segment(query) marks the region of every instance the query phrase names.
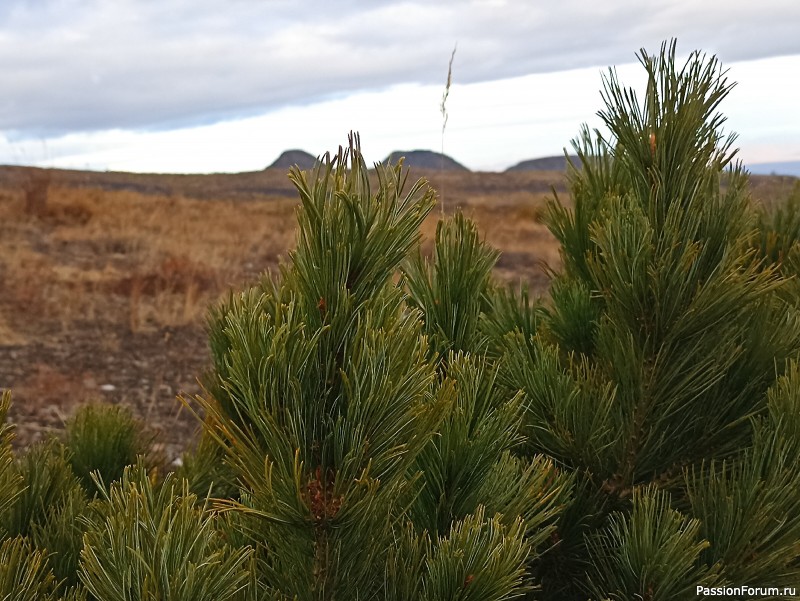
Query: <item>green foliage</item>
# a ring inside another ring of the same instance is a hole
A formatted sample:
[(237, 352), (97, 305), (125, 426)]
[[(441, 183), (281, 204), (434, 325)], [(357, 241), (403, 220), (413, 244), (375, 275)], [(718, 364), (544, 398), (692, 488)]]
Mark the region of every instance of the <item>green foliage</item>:
[(81, 586), (77, 586), (68, 588), (62, 595), (58, 597), (58, 601), (85, 601), (89, 600), (87, 590)]
[[(544, 458), (528, 462), (509, 453), (519, 442), (520, 395), (494, 385), (496, 375), (483, 359), (465, 354), (438, 357), (451, 349), (475, 351), (485, 344), (480, 315), (490, 308), (490, 272), (497, 254), (479, 241), (475, 225), (459, 215), (438, 229), (435, 263), (406, 257), (418, 243), (418, 227), (432, 205), (433, 195), (420, 181), (406, 194), (403, 167), (376, 166), (378, 186), (373, 193), (356, 140), (310, 175), (296, 171), (291, 175), (301, 195), (298, 247), (279, 274), (230, 299), (211, 315), (210, 332), (215, 369), (206, 382), (213, 398), (199, 399), (206, 413), (206, 435), (219, 446), (241, 490), (239, 498), (219, 504), (231, 513), (231, 537), (256, 547), (257, 568), (267, 588), (298, 599), (363, 598), (409, 599), (428, 590), (438, 598), (469, 575), (456, 573), (462, 545), (472, 545), (469, 552), (503, 564), (478, 578), (478, 591), (504, 590), (499, 599), (520, 589), (531, 544), (541, 545), (569, 492), (569, 480)], [(485, 505), (498, 515), (484, 521)], [(405, 278), (394, 284), (403, 264)]]
[(452, 354), (448, 360), (448, 379), (442, 383), (443, 394), (453, 393), (456, 398), (453, 409), (439, 427), (438, 435), (418, 455), (411, 471), (419, 471), (421, 489), (410, 509), (411, 519), (419, 529), (424, 529), (433, 535), (444, 535), (455, 521), (463, 519), (483, 506), (495, 513), (503, 514), (512, 519), (521, 515), (537, 546), (547, 538), (552, 528), (551, 519), (561, 508), (569, 493), (570, 478), (560, 474), (551, 462), (539, 456), (530, 462), (519, 459), (507, 452), (521, 443), (520, 422), (522, 414), (521, 394), (509, 395), (506, 389), (498, 385), (495, 370), (489, 370), (482, 359), (470, 355)]
[(150, 441), (144, 433), (143, 424), (134, 418), (130, 409), (120, 405), (88, 404), (78, 408), (75, 413), (66, 423), (66, 446), (69, 452), (69, 462), (84, 487), (90, 494), (94, 494), (94, 483), (90, 474), (97, 470), (102, 480), (109, 482), (120, 478), (125, 467), (135, 463), (138, 455), (146, 455)]
[(476, 601), (488, 599), (503, 601), (518, 598), (529, 589), (525, 581), (524, 565), (529, 549), (524, 537), (524, 528), (520, 518), (509, 526), (504, 526), (498, 518), (486, 520), (482, 506), (472, 515), (466, 517), (454, 526), (448, 535), (440, 538), (431, 553), (420, 598), (426, 601), (472, 600)]
[(270, 278), (257, 287), (233, 298), (212, 317), (211, 334), (219, 399), (202, 401), (210, 418), (208, 432), (221, 446), (244, 491), (240, 503), (231, 505), (252, 518), (243, 522), (252, 541), (266, 541), (267, 549), (260, 565), (271, 587), (302, 599), (376, 590), (381, 586), (382, 567), (392, 536), (392, 529), (411, 484), (406, 475), (413, 459), (433, 434), (446, 406), (434, 396), (435, 366), (426, 356), (428, 347), (417, 312), (403, 311), (403, 296), (390, 279), (410, 249), (417, 243), (419, 224), (432, 206), (432, 193), (416, 185), (404, 194), (405, 177), (400, 168), (379, 168), (379, 187), (373, 195), (357, 143), (322, 165), (310, 183), (302, 172), (291, 174), (303, 200), (299, 215), (299, 241), (290, 266), (281, 268), (281, 281)]
[(49, 563), (55, 576), (59, 581), (72, 586), (78, 586), (78, 566), (80, 553), (83, 546), (83, 535), (85, 531), (85, 525), (82, 520), (88, 511), (88, 500), (85, 492), (79, 485), (71, 488), (65, 496), (48, 508), (44, 522), (34, 522), (31, 527), (30, 539), (38, 549), (48, 550), (49, 554)]
[(761, 208), (758, 212), (758, 227), (753, 236), (751, 244), (765, 267), (775, 266), (782, 274), (790, 279), (779, 292), (782, 299), (791, 307), (797, 307), (800, 296), (800, 183), (796, 183), (792, 191), (784, 201), (770, 208)]
[(298, 241), (296, 250), (291, 254), (293, 286), (308, 318), (316, 317), (309, 326), (330, 325), (335, 334), (339, 334), (340, 319), (346, 317), (385, 285), (419, 239), (419, 226), (433, 207), (434, 196), (421, 179), (405, 192), (407, 176), (400, 164), (393, 168), (377, 166), (378, 188), (373, 196), (366, 166), (356, 137), (351, 143), (349, 151), (340, 150), (337, 156), (320, 164), (311, 182), (303, 172), (294, 169), (289, 175), (300, 195), (302, 207), (298, 214)]
[[(584, 128), (574, 144), (583, 167), (569, 171), (572, 206), (552, 200), (546, 221), (562, 246), (563, 265), (545, 302), (493, 283), (490, 275), (498, 253), (480, 240), (476, 226), (460, 214), (438, 225), (432, 260), (419, 252), (419, 226), (433, 207), (433, 193), (421, 180), (407, 190), (403, 166), (378, 166), (370, 177), (356, 137), (312, 171), (290, 173), (300, 195), (298, 244), (287, 265), (211, 310), (209, 330), (213, 367), (205, 377), (204, 434), (179, 471), (160, 484), (144, 467), (142, 438), (129, 412), (89, 406), (68, 422), (67, 446), (51, 440), (12, 460), (10, 426), (0, 425), (0, 523), (8, 535), (0, 548), (0, 593), (12, 598), (125, 600), (198, 599), (325, 601), (336, 599), (430, 600), (584, 599), (682, 599), (696, 596), (696, 587), (732, 584), (794, 586), (800, 576), (800, 297), (791, 277), (800, 263), (797, 203), (793, 200), (770, 215), (754, 213), (718, 106), (731, 89), (716, 59), (693, 53), (682, 67), (675, 64), (675, 45), (663, 45), (660, 55), (639, 57), (649, 79), (643, 98), (620, 84), (614, 71), (604, 80), (604, 134)], [(5, 419), (10, 396), (2, 395), (0, 414)]]
[(480, 329), (487, 339), (487, 355), (494, 360), (499, 359), (503, 351), (502, 341), (506, 334), (513, 332), (519, 332), (524, 340), (530, 340), (538, 330), (541, 321), (545, 313), (543, 307), (535, 300), (531, 298), (527, 285), (522, 284), (518, 292), (510, 287), (502, 287), (494, 286), (489, 291), (490, 302), (488, 311), (481, 314)]
[[(694, 261), (694, 274), (701, 279), (715, 268), (727, 248), (749, 231), (748, 200), (745, 194), (746, 176), (737, 165), (725, 175), (727, 193), (721, 194), (719, 187), (722, 171), (731, 161), (735, 153), (731, 148), (735, 136), (724, 138), (720, 128), (726, 119), (715, 110), (731, 88), (720, 69), (718, 61), (693, 53), (679, 71), (675, 64), (675, 43), (653, 57), (642, 51), (640, 59), (649, 77), (643, 104), (634, 90), (622, 88), (613, 69), (604, 81), (605, 110), (598, 113), (611, 134), (608, 139), (598, 132), (592, 136), (586, 128), (574, 145), (584, 167), (571, 173), (570, 188), (573, 194), (574, 211), (557, 202), (548, 207), (548, 223), (562, 245), (566, 273), (591, 281), (587, 258), (598, 255), (598, 242), (592, 234), (600, 228), (593, 226), (613, 204), (639, 208), (653, 232), (656, 255), (679, 259), (687, 243), (702, 241), (702, 253)], [(629, 227), (617, 235), (630, 237)], [(610, 235), (616, 235), (616, 230), (603, 229)], [(640, 240), (634, 238), (628, 242), (639, 244)], [(620, 275), (635, 275), (621, 270)]]
[(54, 509), (60, 508), (70, 500), (80, 485), (70, 466), (68, 453), (62, 442), (52, 439), (32, 446), (15, 463), (12, 468), (20, 479), (21, 485), (20, 492), (13, 504), (2, 516), (3, 526), (11, 536), (28, 536), (32, 534), (34, 527), (46, 524)]
[(48, 555), (48, 568), (59, 580), (72, 585), (77, 584), (77, 566), (84, 528), (78, 518), (86, 511), (88, 500), (83, 488), (71, 470), (68, 451), (61, 442), (52, 439), (30, 447), (11, 467), (19, 486), (15, 501), (1, 514), (3, 527), (11, 536), (25, 536), (31, 544)]
[(432, 551), (432, 542), (427, 532), (419, 533), (409, 521), (400, 526), (395, 534), (395, 544), (389, 547), (386, 556), (384, 580), (380, 596), (384, 601), (402, 601), (421, 598), (428, 559)]
[[(562, 587), (540, 570), (545, 598), (584, 599), (587, 589), (600, 598), (680, 598), (691, 593), (705, 575), (736, 580), (787, 582), (800, 562), (793, 515), (799, 515), (796, 470), (788, 466), (797, 457), (798, 433), (767, 419), (768, 404), (779, 405), (784, 394), (768, 392), (800, 347), (797, 295), (785, 277), (788, 257), (780, 267), (759, 259), (753, 248), (754, 216), (746, 190), (747, 178), (740, 165), (733, 164), (732, 136), (722, 134), (723, 117), (716, 110), (731, 88), (716, 60), (693, 52), (683, 66), (676, 65), (674, 43), (655, 56), (640, 55), (649, 80), (643, 97), (621, 86), (614, 71), (605, 79), (603, 121), (609, 133), (583, 131), (574, 145), (584, 167), (569, 172), (572, 207), (555, 200), (548, 206), (547, 223), (562, 245), (563, 271), (554, 278), (550, 299), (535, 331), (512, 330), (490, 343), (500, 350), (500, 380), (506, 388), (523, 390), (525, 451), (546, 454), (574, 473), (578, 488), (556, 523), (558, 544), (540, 565), (553, 566), (561, 558), (560, 578), (573, 584)], [(788, 208), (776, 219), (774, 245), (793, 248), (793, 216)]]
[(541, 594), (536, 598), (559, 600), (574, 600), (586, 601), (587, 576), (592, 566), (587, 543), (588, 535), (595, 533), (604, 526), (611, 504), (606, 494), (602, 492), (586, 473), (577, 472), (570, 501), (559, 515), (548, 542), (553, 546), (534, 565), (533, 575), (541, 587)]
[(46, 552), (34, 548), (24, 537), (6, 538), (0, 545), (0, 598), (17, 601), (56, 601), (58, 598), (56, 594), (57, 584), (55, 577), (49, 567)]
[(623, 163), (613, 160), (611, 145), (605, 141), (599, 132), (595, 132), (595, 136), (584, 126), (578, 139), (572, 143), (582, 166), (578, 171), (572, 164), (568, 162), (568, 182), (573, 202), (572, 209), (560, 202), (556, 194), (553, 202), (548, 203), (545, 210), (545, 223), (561, 245), (562, 271), (564, 275), (581, 279), (589, 279), (586, 257), (597, 248), (590, 238), (590, 225), (600, 214), (604, 203), (609, 199), (621, 194), (625, 180)]
[(518, 518), (507, 523), (500, 516), (490, 519), (485, 518), (485, 507), (479, 506), (475, 512), (456, 522), (450, 531), (432, 540), (427, 532), (418, 533), (410, 526), (398, 532), (397, 545), (391, 549), (387, 557), (386, 570), (381, 598), (387, 601), (405, 601), (410, 599), (439, 600), (507, 600), (519, 598), (532, 589), (525, 577), (526, 558), (530, 552), (530, 543), (525, 539), (523, 521)]
[(185, 481), (179, 486), (170, 475), (161, 486), (154, 485), (145, 469), (140, 465), (125, 468), (122, 478), (108, 488), (98, 479), (98, 487), (103, 498), (93, 503), (91, 511), (84, 519), (87, 526), (81, 558), (80, 579), (94, 598), (105, 601), (141, 601), (166, 599), (194, 601), (240, 599), (249, 585), (250, 567), (248, 561), (251, 551), (247, 549), (233, 549), (226, 545), (215, 525), (215, 516), (206, 508), (197, 507), (196, 496), (189, 493)]
[(216, 498), (237, 498), (239, 490), (234, 473), (226, 463), (222, 447), (204, 430), (200, 435), (195, 448), (183, 454), (181, 466), (176, 472), (177, 477), (187, 479), (189, 490), (199, 498), (211, 497)]
[[(674, 41), (670, 45), (664, 44), (659, 55), (651, 56), (642, 50), (640, 60), (648, 75), (648, 82), (643, 102), (638, 101), (635, 91), (621, 87), (613, 68), (604, 83), (603, 98), (607, 107), (598, 114), (612, 134), (613, 143), (606, 143), (613, 160), (620, 163), (617, 171), (625, 183), (624, 190), (638, 201), (657, 231), (683, 223), (694, 226), (689, 232), (713, 234), (707, 237), (713, 241), (715, 233), (735, 233), (741, 224), (737, 219), (747, 204), (733, 196), (721, 197), (733, 202), (722, 205), (714, 201), (721, 198), (718, 192), (721, 171), (731, 162), (736, 151), (731, 151), (735, 136), (721, 133), (725, 118), (715, 110), (731, 89), (717, 60), (694, 51), (679, 71), (676, 64), (676, 45)], [(727, 184), (735, 195), (744, 173), (735, 169), (728, 177)], [(689, 208), (693, 206), (700, 209), (699, 213), (674, 213), (673, 207)], [(705, 197), (708, 205), (703, 208), (696, 205), (699, 196)], [(725, 207), (725, 212), (715, 214), (712, 209)], [(701, 215), (700, 224), (693, 221)]]
[(511, 520), (518, 516), (524, 517), (530, 545), (533, 549), (543, 546), (553, 528), (552, 519), (561, 509), (569, 493), (570, 478), (558, 473), (552, 463), (540, 457), (528, 462), (515, 457), (509, 452), (523, 441), (520, 430), (522, 396), (503, 386), (497, 381), (497, 369), (490, 366), (486, 356), (464, 353), (497, 352), (488, 348), (489, 334), (497, 338), (510, 331), (534, 332), (537, 326), (538, 309), (530, 304), (526, 288), (522, 289), (519, 298), (509, 289), (495, 288), (490, 273), (499, 254), (480, 240), (475, 225), (458, 212), (453, 218), (438, 224), (432, 263), (424, 259), (419, 251), (404, 267), (404, 282), (409, 291), (409, 306), (420, 308), (433, 349), (440, 358), (440, 395), (455, 397), (453, 408), (439, 427), (438, 435), (419, 454), (411, 472), (418, 472), (420, 490), (410, 509), (410, 517), (417, 527), (437, 536), (445, 536), (454, 524), (484, 507)]
[(700, 536), (701, 526), (700, 520), (687, 518), (670, 507), (668, 495), (652, 487), (634, 491), (631, 512), (617, 512), (611, 515), (607, 526), (591, 538), (589, 545), (593, 561), (589, 588), (595, 599), (612, 599), (618, 601), (639, 598), (654, 601), (667, 601), (675, 599), (687, 599), (696, 595), (696, 586), (713, 586), (716, 582), (714, 573), (697, 565), (697, 558), (710, 544)]
[[(11, 442), (13, 438), (13, 426), (5, 423), (11, 402), (11, 394), (7, 391), (0, 393), (0, 516), (4, 515), (9, 508), (13, 505), (20, 492), (22, 481), (21, 477), (13, 465), (13, 455), (11, 447)], [(0, 524), (0, 535), (5, 534)]]
[(453, 521), (462, 519), (491, 497), (478, 496), (485, 492), (483, 486), (504, 451), (519, 444), (518, 425), (521, 411), (519, 394), (509, 399), (505, 390), (495, 386), (495, 374), (487, 371), (480, 362), (469, 355), (451, 354), (448, 361), (448, 379), (442, 383), (442, 394), (455, 397), (455, 405), (441, 425), (438, 436), (427, 445), (417, 457), (412, 469), (421, 473), (422, 488), (411, 511), (412, 519), (418, 527), (436, 535), (446, 532)]
[(560, 342), (564, 349), (589, 356), (593, 354), (595, 350), (596, 339), (602, 308), (598, 295), (594, 294), (585, 281), (577, 278), (557, 278), (552, 283), (551, 290), (552, 308), (545, 310), (548, 321), (549, 330), (555, 340)]
[(409, 304), (421, 310), (425, 324), (425, 331), (431, 340), (432, 348), (442, 357), (446, 357), (448, 351), (480, 351), (486, 344), (479, 328), (479, 320), (482, 313), (490, 308), (491, 272), (500, 254), (480, 239), (476, 225), (458, 212), (450, 220), (438, 222), (435, 242), (433, 263), (424, 259), (420, 249), (407, 263), (404, 268), (405, 279), (410, 293)]
[(610, 431), (612, 461), (599, 461), (614, 470), (607, 486), (620, 494), (632, 486), (705, 457), (722, 456), (747, 443), (751, 434), (747, 417), (764, 408), (764, 394), (774, 378), (774, 368), (796, 353), (800, 337), (796, 322), (777, 302), (773, 291), (782, 283), (775, 272), (757, 268), (746, 245), (751, 221), (743, 173), (737, 166), (726, 174), (726, 192), (720, 191), (721, 169), (730, 162), (732, 137), (724, 138), (719, 129), (725, 118), (714, 112), (730, 88), (715, 61), (693, 53), (681, 70), (676, 69), (674, 44), (655, 57), (640, 57), (649, 77), (645, 98), (641, 106), (634, 91), (621, 88), (613, 71), (605, 83), (606, 110), (599, 113), (612, 135), (607, 141), (599, 133), (594, 147), (584, 143), (585, 171), (572, 173), (575, 211), (555, 203), (550, 206), (550, 226), (562, 241), (566, 268), (554, 286), (553, 306), (549, 313), (549, 336), (565, 351), (583, 353), (592, 363), (590, 382), (606, 380), (615, 392), (612, 411), (578, 415), (577, 427), (587, 432)]
[(523, 432), (526, 436), (526, 445), (530, 453), (543, 453), (573, 469), (585, 469), (599, 479), (610, 476), (609, 464), (614, 460), (614, 444), (619, 434), (618, 426), (614, 422), (616, 399), (615, 389), (603, 377), (599, 370), (584, 360), (575, 359), (564, 366), (556, 348), (536, 338), (526, 342), (518, 332), (505, 338), (506, 353), (503, 365), (503, 376), (508, 385), (519, 387), (525, 394), (523, 424)]
[(719, 562), (730, 582), (748, 582), (755, 586), (793, 586), (800, 575), (797, 559), (800, 555), (800, 473), (797, 469), (800, 451), (800, 370), (794, 362), (786, 376), (782, 377), (769, 392), (769, 416), (755, 420), (753, 446), (729, 461), (711, 462), (687, 473), (687, 488), (693, 514), (701, 519), (703, 536), (712, 543), (704, 555), (705, 562), (710, 565)]

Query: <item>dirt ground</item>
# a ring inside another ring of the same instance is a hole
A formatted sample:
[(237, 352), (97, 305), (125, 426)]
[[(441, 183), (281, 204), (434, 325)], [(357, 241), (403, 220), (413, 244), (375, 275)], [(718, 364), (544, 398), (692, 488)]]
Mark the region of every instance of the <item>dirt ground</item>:
[[(198, 419), (177, 400), (203, 393), (197, 379), (210, 365), (204, 319), (210, 304), (256, 280), (267, 269), (275, 270), (294, 243), (296, 196), (285, 172), (276, 170), (234, 175), (142, 175), (0, 167), (0, 389), (12, 390), (11, 420), (17, 425), (15, 445), (22, 447), (59, 431), (78, 405), (92, 401), (125, 404), (154, 431), (156, 443), (169, 462), (176, 459), (192, 442), (198, 429)], [(506, 282), (527, 282), (533, 290), (545, 293), (548, 281), (543, 267), (558, 268), (558, 245), (541, 222), (542, 208), (553, 190), (565, 196), (564, 174), (556, 172), (480, 173), (411, 173), (427, 177), (443, 199), (447, 213), (459, 208), (475, 220), (488, 241), (502, 252), (496, 268), (496, 278)], [(791, 188), (794, 178), (758, 178), (753, 183), (754, 194), (767, 201)], [(429, 248), (441, 212), (437, 207), (422, 229)]]
[[(92, 401), (125, 404), (154, 431), (159, 449), (171, 462), (190, 445), (198, 429), (198, 419), (177, 400), (203, 393), (197, 379), (209, 366), (205, 319), (209, 305), (255, 281), (265, 270), (275, 271), (294, 243), (297, 198), (285, 172), (202, 176), (132, 175), (0, 167), (0, 389), (12, 390), (11, 421), (16, 424), (16, 446), (23, 447), (59, 431), (77, 406)], [(476, 220), (488, 241), (503, 251), (496, 270), (498, 278), (509, 282), (527, 280), (534, 289), (544, 290), (548, 284), (541, 265), (558, 263), (557, 246), (540, 221), (541, 206), (554, 186), (564, 192), (562, 173), (516, 175), (426, 173), (435, 188), (444, 190), (447, 213), (459, 208)], [(441, 211), (438, 206), (422, 229), (429, 247)]]
[(17, 444), (24, 446), (62, 429), (65, 420), (77, 405), (91, 401), (126, 404), (153, 429), (161, 451), (172, 460), (180, 455), (197, 430), (197, 419), (178, 402), (177, 395), (193, 395), (201, 392), (196, 376), (208, 367), (208, 355), (203, 328), (192, 325), (160, 328), (154, 332), (134, 333), (116, 324), (85, 321), (64, 332), (54, 332), (30, 344), (0, 346), (0, 388), (11, 388), (13, 403), (10, 418), (16, 425)]

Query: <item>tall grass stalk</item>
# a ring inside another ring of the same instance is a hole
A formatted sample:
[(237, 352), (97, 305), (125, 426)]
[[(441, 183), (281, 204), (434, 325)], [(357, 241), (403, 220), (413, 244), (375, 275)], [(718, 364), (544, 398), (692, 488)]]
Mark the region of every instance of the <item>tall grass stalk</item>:
[(441, 210), (443, 216), (445, 211), (444, 206), (444, 135), (448, 118), (448, 114), (446, 108), (446, 102), (448, 98), (452, 80), (452, 66), (457, 47), (457, 43), (453, 49), (448, 65), (448, 69), (445, 89), (440, 106), (440, 110), (443, 120), (441, 138), (440, 174), (440, 188)]

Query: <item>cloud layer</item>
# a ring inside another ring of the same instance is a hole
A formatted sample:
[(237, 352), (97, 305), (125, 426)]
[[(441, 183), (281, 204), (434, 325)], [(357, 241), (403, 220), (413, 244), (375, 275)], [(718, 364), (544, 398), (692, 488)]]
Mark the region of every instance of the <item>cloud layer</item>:
[(643, 46), (653, 53), (664, 39), (678, 37), (680, 53), (699, 48), (718, 55), (726, 63), (772, 56), (800, 54), (800, 4), (793, 0), (772, 0), (761, 3), (715, 0), (698, 3), (693, 0), (659, 1), (653, 9), (636, 0), (616, 0), (604, 3), (562, 0), (555, 6), (521, 0), (372, 2), (270, 1), (230, 0), (224, 3), (208, 0), (7, 0), (0, 7), (0, 131), (11, 140), (107, 130), (159, 131), (254, 116), (287, 107), (338, 99), (360, 91), (377, 91), (401, 84), (444, 85), (450, 51), (458, 41), (453, 80), (465, 84), (593, 66), (632, 62), (634, 52)]

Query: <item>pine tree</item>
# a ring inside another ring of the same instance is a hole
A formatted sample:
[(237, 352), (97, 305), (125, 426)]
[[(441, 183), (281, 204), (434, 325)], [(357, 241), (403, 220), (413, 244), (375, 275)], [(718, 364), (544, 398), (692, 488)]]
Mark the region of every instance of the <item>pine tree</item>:
[(490, 273), (496, 254), (478, 240), (474, 224), (460, 216), (440, 226), (433, 265), (413, 253), (419, 242), (419, 227), (433, 206), (433, 192), (420, 180), (407, 191), (404, 168), (378, 166), (372, 182), (355, 137), (348, 147), (332, 159), (327, 154), (314, 173), (290, 172), (300, 197), (298, 246), (277, 276), (266, 276), (259, 286), (232, 297), (212, 314), (210, 333), (215, 369), (208, 379), (209, 396), (199, 399), (206, 411), (206, 433), (220, 448), (240, 491), (220, 507), (231, 512), (235, 528), (256, 551), (261, 587), (276, 598), (305, 600), (352, 599), (512, 599), (531, 588), (528, 564), (545, 551), (559, 510), (569, 494), (571, 480), (546, 458), (522, 459), (510, 453), (520, 442), (521, 395), (496, 385), (497, 369), (480, 354), (487, 338), (477, 327), (488, 298)]
[[(439, 223), (431, 259), (419, 249), (419, 227), (434, 205), (434, 194), (422, 180), (409, 187), (402, 164), (367, 170), (357, 137), (310, 172), (290, 172), (300, 197), (298, 244), (280, 270), (214, 308), (208, 321), (213, 367), (205, 379), (203, 438), (177, 475), (147, 469), (136, 422), (120, 412), (87, 409), (70, 423), (67, 441), (49, 440), (14, 458), (6, 417), (11, 395), (0, 399), (0, 598), (118, 601), (158, 599), (451, 601), (681, 599), (717, 597), (719, 587), (798, 587), (800, 576), (800, 295), (797, 283), (800, 232), (794, 200), (771, 215), (755, 211), (718, 107), (731, 88), (717, 60), (695, 52), (678, 68), (674, 42), (655, 56), (639, 55), (649, 80), (642, 101), (610, 72), (603, 89), (605, 134), (584, 129), (574, 145), (583, 165), (569, 174), (572, 205), (553, 199), (546, 220), (562, 247), (563, 267), (544, 302), (495, 283), (490, 275), (498, 254), (480, 239), (476, 225), (459, 213)], [(781, 591), (758, 598), (788, 599)]]
[(731, 88), (716, 58), (694, 53), (679, 67), (673, 42), (656, 55), (639, 54), (649, 80), (643, 97), (621, 85), (613, 69), (604, 80), (605, 109), (599, 113), (608, 133), (584, 131), (574, 144), (583, 168), (569, 172), (572, 207), (556, 198), (548, 208), (548, 225), (561, 244), (563, 265), (534, 332), (517, 328), (500, 341), (503, 382), (524, 391), (526, 452), (547, 455), (574, 474), (577, 484), (574, 499), (558, 521), (558, 546), (541, 566), (544, 599), (673, 599), (704, 598), (697, 586), (796, 586), (800, 580), (800, 478), (798, 468), (798, 351), (800, 347), (800, 313), (778, 268), (751, 251), (756, 221), (747, 192), (747, 174), (734, 160), (733, 136), (724, 136), (718, 107)]
[(121, 479), (107, 486), (98, 476), (97, 481), (101, 497), (93, 503), (91, 510), (83, 519), (87, 526), (82, 548), (79, 576), (82, 583), (94, 599), (105, 601), (158, 601), (164, 599), (210, 601), (253, 599), (252, 574), (251, 548), (235, 548), (227, 544), (217, 523), (218, 517), (205, 506), (198, 506), (196, 497), (189, 492), (186, 480), (177, 485), (170, 474), (163, 482), (154, 484), (141, 463), (125, 468)]

